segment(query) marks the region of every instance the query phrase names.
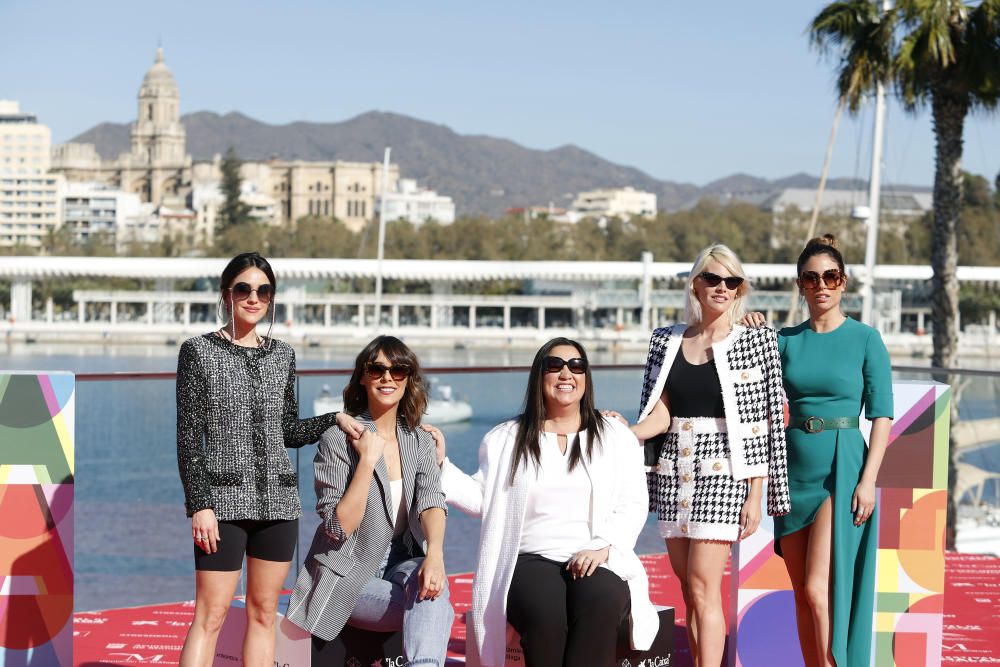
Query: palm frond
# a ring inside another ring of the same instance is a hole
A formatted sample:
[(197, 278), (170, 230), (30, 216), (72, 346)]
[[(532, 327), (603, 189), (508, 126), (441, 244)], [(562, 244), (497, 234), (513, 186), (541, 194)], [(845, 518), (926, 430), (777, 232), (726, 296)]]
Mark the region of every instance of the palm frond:
[(852, 112), (857, 111), (865, 95), (874, 90), (878, 82), (887, 82), (891, 77), (894, 16), (893, 12), (883, 13), (878, 2), (870, 0), (843, 0), (826, 5), (810, 24), (808, 31), (811, 44), (823, 54), (838, 57), (838, 70), (837, 87), (839, 96), (843, 98)]
[(964, 77), (968, 88), (972, 93), (973, 105), (988, 110), (996, 109), (1000, 100), (1000, 0), (984, 0), (969, 12), (967, 26), (963, 43)]
[(1000, 93), (1000, 0), (983, 0), (977, 5), (968, 5), (961, 0), (900, 0), (899, 6), (903, 36), (895, 57), (896, 80), (902, 100), (908, 109), (913, 110), (937, 90), (968, 98), (971, 105), (989, 109), (996, 107)]

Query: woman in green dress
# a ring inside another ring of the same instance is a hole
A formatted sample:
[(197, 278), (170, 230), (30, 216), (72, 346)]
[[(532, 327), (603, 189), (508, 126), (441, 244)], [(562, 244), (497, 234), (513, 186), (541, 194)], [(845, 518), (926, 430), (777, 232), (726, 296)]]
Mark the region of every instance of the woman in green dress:
[[(806, 666), (866, 667), (870, 663), (877, 540), (875, 514), (876, 480), (889, 437), (893, 408), (891, 368), (888, 353), (878, 331), (844, 315), (839, 305), (847, 284), (844, 261), (831, 234), (809, 241), (797, 261), (797, 284), (810, 312), (808, 321), (779, 331), (778, 340), (785, 389), (789, 404), (789, 424), (786, 432), (791, 513), (774, 519), (776, 552), (783, 557), (793, 586), (799, 639)], [(872, 424), (868, 447), (858, 426), (861, 408)]]

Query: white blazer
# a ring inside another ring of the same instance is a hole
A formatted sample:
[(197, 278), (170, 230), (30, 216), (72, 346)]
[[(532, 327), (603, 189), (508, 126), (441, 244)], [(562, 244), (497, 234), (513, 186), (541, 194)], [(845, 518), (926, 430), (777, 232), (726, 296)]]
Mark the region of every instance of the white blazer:
[[(448, 503), (468, 514), (482, 518), (476, 573), (473, 581), (471, 621), (467, 645), (468, 664), (489, 667), (504, 667), (506, 645), (506, 601), (518, 554), (528, 490), (535, 476), (522, 470), (511, 487), (509, 480), (517, 423), (509, 420), (493, 429), (483, 438), (479, 453), (479, 470), (470, 477), (446, 459), (442, 471), (442, 483)], [(657, 613), (649, 599), (647, 575), (633, 548), (646, 521), (648, 503), (642, 449), (629, 429), (616, 420), (605, 418), (602, 448), (595, 447), (592, 460), (581, 459), (592, 485), (592, 543), (581, 548), (601, 548), (610, 544), (607, 567), (628, 583), (631, 599), (631, 642), (634, 649), (648, 649), (656, 635), (659, 624)]]

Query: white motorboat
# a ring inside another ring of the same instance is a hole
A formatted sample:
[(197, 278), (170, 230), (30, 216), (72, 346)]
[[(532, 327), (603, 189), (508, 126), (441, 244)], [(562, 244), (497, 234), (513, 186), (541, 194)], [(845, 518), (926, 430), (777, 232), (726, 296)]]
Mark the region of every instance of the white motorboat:
[(956, 542), (955, 547), (958, 552), (986, 554), (1000, 557), (1000, 508), (984, 506), (978, 507), (971, 507), (967, 505), (960, 505), (958, 509), (958, 519), (956, 523)]
[[(430, 398), (422, 422), (437, 425), (455, 423), (469, 420), (473, 413), (472, 407), (468, 402), (457, 399), (454, 395), (450, 385), (437, 384), (432, 380), (432, 394)], [(320, 392), (314, 400), (313, 405), (315, 415), (342, 411), (344, 407), (342, 396), (334, 395), (329, 385), (324, 384)]]

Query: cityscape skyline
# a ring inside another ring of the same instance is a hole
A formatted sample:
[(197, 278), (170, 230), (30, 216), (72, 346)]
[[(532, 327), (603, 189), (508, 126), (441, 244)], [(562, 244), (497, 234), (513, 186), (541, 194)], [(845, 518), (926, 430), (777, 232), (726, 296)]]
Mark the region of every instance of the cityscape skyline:
[[(14, 30), (0, 45), (0, 98), (13, 99), (53, 130), (53, 143), (65, 142), (100, 122), (134, 121), (134, 93), (141, 72), (151, 63), (157, 43), (162, 43), (182, 92), (181, 113), (238, 111), (266, 123), (337, 122), (375, 108), (447, 125), (461, 134), (486, 134), (544, 150), (570, 143), (660, 179), (701, 184), (739, 172), (772, 179), (803, 171), (818, 175), (834, 111), (833, 62), (810, 50), (804, 28), (823, 3), (782, 1), (762, 9), (733, 2), (718, 3), (710, 15), (705, 7), (635, 3), (614, 13), (597, 3), (549, 3), (524, 14), (525, 4), (505, 5), (506, 10), (439, 2), (418, 7), (397, 2), (370, 7), (304, 2), (280, 5), (226, 1), (205, 6), (186, 1), (148, 9), (140, 17), (125, 2), (102, 2), (96, 7), (59, 2), (5, 3), (0, 9), (0, 24), (46, 26), (43, 50), (35, 30)], [(927, 111), (914, 118), (890, 103), (884, 181), (928, 186), (933, 180), (933, 136)], [(842, 121), (831, 170), (834, 177), (869, 178), (870, 109)], [(993, 180), (1000, 168), (1000, 160), (988, 147), (1000, 145), (999, 118), (972, 114), (967, 121), (964, 168)]]

